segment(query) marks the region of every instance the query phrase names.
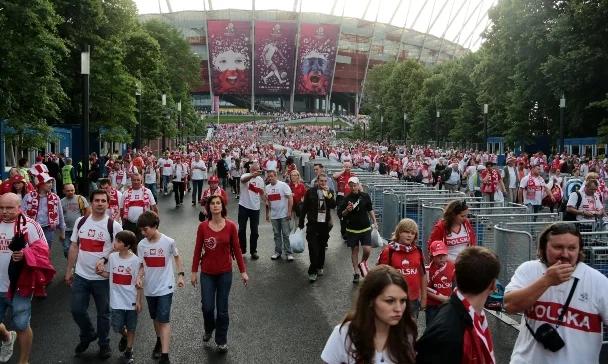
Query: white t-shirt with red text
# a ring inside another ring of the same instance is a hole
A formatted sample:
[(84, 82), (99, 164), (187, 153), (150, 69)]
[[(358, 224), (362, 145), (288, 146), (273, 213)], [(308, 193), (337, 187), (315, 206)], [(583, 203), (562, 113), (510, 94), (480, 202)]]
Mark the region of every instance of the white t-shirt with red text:
[(545, 183), (544, 179), (540, 176), (534, 177), (528, 173), (520, 182), (520, 186), (523, 190), (523, 194), (524, 204), (529, 204), (535, 206), (542, 205), (542, 200), (545, 189)]
[[(597, 363), (602, 345), (602, 323), (608, 324), (608, 278), (598, 271), (581, 262), (578, 263), (571, 277), (580, 278), (568, 308), (557, 331), (565, 343), (564, 347), (555, 353), (548, 351), (537, 341), (533, 337), (527, 328), (523, 316), (519, 330), (519, 334), (512, 352), (511, 363), (516, 364), (561, 364), (584, 363)], [(572, 278), (566, 282), (549, 288), (541, 295), (530, 309), (525, 312), (528, 323), (534, 331), (541, 325), (545, 323), (555, 325), (561, 309), (566, 301), (574, 280)], [(546, 273), (547, 269), (546, 265), (538, 260), (525, 262), (518, 267), (505, 290), (506, 293), (528, 287)]]
[[(92, 216), (89, 216), (81, 227), (77, 229), (79, 223), (83, 217), (78, 218), (75, 223), (71, 238), (71, 242), (79, 242), (79, 251), (74, 272), (81, 277), (90, 280), (104, 280), (105, 278), (97, 274), (95, 270), (97, 261), (103, 257), (107, 257), (113, 249), (112, 238), (107, 230), (109, 216), (104, 216), (102, 220), (95, 221)], [(114, 236), (123, 229), (121, 225), (113, 220), (113, 232)]]
[(110, 286), (110, 308), (120, 310), (135, 310), (137, 293), (136, 282), (141, 263), (140, 258), (131, 252), (129, 257), (124, 259), (120, 257), (119, 252), (113, 252), (108, 258), (107, 271), (109, 272)]
[(173, 258), (179, 255), (175, 240), (161, 233), (159, 240), (153, 243), (146, 238), (142, 239), (138, 245), (137, 251), (144, 268), (144, 296), (163, 296), (173, 292), (175, 287), (174, 266)]
[(454, 262), (459, 253), (465, 249), (469, 245), (470, 241), (467, 230), (464, 224), (461, 224), (459, 231), (455, 232), (451, 231), (447, 234), (445, 242), (448, 248), (448, 261)]
[[(0, 222), (0, 292), (4, 293), (8, 292), (10, 284), (8, 273), (8, 269), (12, 256), (12, 252), (8, 247), (14, 236), (15, 222), (8, 223), (4, 222)], [(21, 231), (27, 244), (34, 243), (37, 239), (46, 242), (45, 236), (41, 227), (36, 221), (26, 216), (26, 222), (25, 226), (21, 226)]]
[(287, 217), (290, 212), (288, 210), (288, 199), (292, 194), (291, 188), (286, 183), (281, 181), (277, 181), (275, 185), (270, 184), (266, 185), (265, 190), (268, 201), (270, 205), (270, 219), (279, 219)]

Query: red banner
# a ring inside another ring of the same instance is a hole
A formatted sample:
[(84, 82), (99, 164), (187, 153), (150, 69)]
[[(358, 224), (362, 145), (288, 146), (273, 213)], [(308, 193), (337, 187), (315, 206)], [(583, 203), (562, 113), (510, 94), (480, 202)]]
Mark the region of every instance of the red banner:
[(209, 39), (208, 42), (208, 47), (211, 69), (212, 88), (215, 95), (226, 94), (250, 94), (251, 90), (251, 51), (250, 22), (246, 21), (211, 20), (207, 22)]
[(293, 71), (295, 55), (295, 46), (296, 24), (289, 22), (280, 22), (258, 21), (255, 24), (255, 84), (256, 94), (286, 94), (291, 91), (293, 76)]
[(339, 25), (331, 24), (301, 24), (299, 43), (298, 60), (297, 87), (297, 93), (303, 94), (326, 95), (329, 91), (331, 81), (337, 52), (337, 47), (339, 32)]

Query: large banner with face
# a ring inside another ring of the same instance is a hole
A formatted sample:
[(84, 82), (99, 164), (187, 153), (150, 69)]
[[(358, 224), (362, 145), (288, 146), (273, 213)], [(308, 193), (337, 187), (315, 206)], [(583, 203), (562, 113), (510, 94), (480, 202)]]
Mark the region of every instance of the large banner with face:
[(300, 33), (298, 57), (297, 88), (297, 93), (303, 94), (326, 95), (329, 91), (330, 84), (332, 77), (334, 65), (336, 57), (339, 32), (339, 25), (329, 24), (301, 24)]
[(295, 53), (295, 46), (296, 24), (288, 22), (255, 21), (255, 84), (256, 94), (284, 94), (290, 92), (293, 83), (293, 72)]
[(250, 22), (246, 21), (209, 20), (207, 23), (209, 40), (208, 46), (211, 68), (211, 73), (213, 93), (218, 95), (223, 94), (251, 94), (251, 51)]

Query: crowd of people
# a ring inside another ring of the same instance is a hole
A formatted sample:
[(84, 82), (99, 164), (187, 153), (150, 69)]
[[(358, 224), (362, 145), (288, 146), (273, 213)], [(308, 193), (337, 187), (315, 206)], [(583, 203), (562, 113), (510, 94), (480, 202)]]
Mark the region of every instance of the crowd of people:
[[(474, 150), (437, 150), (427, 146), (386, 146), (365, 142), (336, 140), (327, 126), (286, 127), (276, 136), (270, 124), (221, 125), (210, 140), (198, 141), (157, 154), (148, 149), (89, 157), (89, 176), (81, 176), (82, 165), (60, 155), (39, 156), (31, 166), (22, 159), (0, 186), (0, 316), (12, 307), (10, 320), (0, 326), (0, 362), (9, 361), (16, 341), (19, 345), (19, 363), (28, 363), (32, 345), (31, 314), (32, 297), (46, 295), (45, 288), (56, 274), (49, 250), (59, 241), (68, 264), (64, 278), (71, 290), (70, 312), (81, 334), (74, 352), (78, 356), (97, 340), (100, 359), (110, 358), (109, 329), (122, 335), (118, 347), (126, 363), (132, 363), (136, 328), (145, 298), (157, 339), (151, 355), (161, 363), (170, 363), (171, 309), (174, 290), (185, 285), (184, 261), (174, 239), (160, 232), (159, 197), (172, 193), (176, 210), (182, 208), (188, 192), (199, 217), (189, 283), (200, 285), (205, 343), (213, 338), (220, 353), (228, 352), (229, 299), (234, 259), (244, 286), (249, 282), (245, 255), (254, 261), (260, 258), (257, 250), (261, 212), (273, 228), (274, 251), (269, 259), (294, 261), (289, 233), (298, 228), (304, 231), (309, 256), (308, 281), (313, 285), (324, 275), (326, 250), (333, 226), (351, 252), (353, 283), (361, 286), (353, 310), (334, 328), (320, 357), (325, 363), (495, 363), (493, 339), (484, 310), (488, 297), (496, 290), (501, 264), (495, 253), (480, 246), (468, 217), (468, 204), (460, 199), (450, 202), (429, 236), (426, 253), (419, 245), (420, 228), (413, 219), (401, 219), (375, 262), (370, 261), (377, 222), (371, 197), (364, 192), (355, 167), (409, 181), (483, 197), (486, 201), (524, 203), (535, 213), (543, 208), (562, 209), (566, 220), (603, 219), (607, 161), (567, 155), (507, 154), (505, 168), (496, 168), (498, 156)], [(511, 363), (550, 363), (597, 362), (602, 343), (602, 324), (608, 324), (608, 278), (582, 261), (583, 240), (577, 229), (566, 223), (550, 225), (540, 237), (538, 259), (521, 264), (505, 289), (504, 310), (523, 314), (521, 329), (511, 357)], [(343, 164), (343, 169), (329, 175), (323, 163), (315, 163), (313, 180), (306, 184), (296, 166), (322, 157)], [(96, 325), (89, 316), (88, 308), (91, 297), (96, 307)], [(227, 215), (230, 202), (239, 204), (236, 219)], [(417, 322), (423, 311), (427, 325), (419, 336)], [(582, 180), (571, 190), (570, 180)]]

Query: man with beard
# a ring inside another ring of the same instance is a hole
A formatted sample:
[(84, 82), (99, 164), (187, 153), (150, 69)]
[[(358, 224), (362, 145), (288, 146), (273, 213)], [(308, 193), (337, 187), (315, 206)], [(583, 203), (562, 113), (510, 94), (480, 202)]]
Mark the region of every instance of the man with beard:
[(214, 81), (214, 85), (216, 85), (214, 92), (218, 94), (232, 92), (246, 91), (250, 85), (249, 84), (246, 71), (249, 66), (249, 60), (247, 55), (233, 50), (227, 50), (222, 52), (221, 52), (214, 57), (212, 62), (215, 70)]

